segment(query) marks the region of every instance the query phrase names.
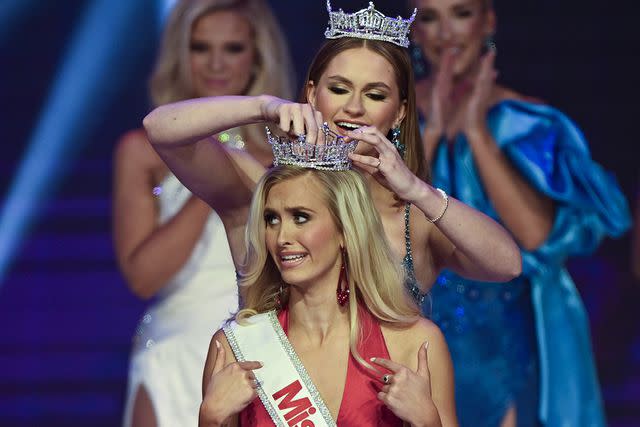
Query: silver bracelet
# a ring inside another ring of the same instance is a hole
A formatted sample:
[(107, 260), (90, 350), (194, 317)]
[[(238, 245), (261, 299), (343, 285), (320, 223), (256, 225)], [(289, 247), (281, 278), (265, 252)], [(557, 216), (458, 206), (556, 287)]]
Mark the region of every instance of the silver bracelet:
[(436, 217), (432, 219), (430, 218), (425, 214), (425, 218), (431, 223), (435, 223), (441, 219), (444, 215), (448, 207), (449, 203), (449, 198), (446, 192), (440, 188), (436, 188), (436, 189), (441, 195), (444, 201), (444, 207), (440, 214)]

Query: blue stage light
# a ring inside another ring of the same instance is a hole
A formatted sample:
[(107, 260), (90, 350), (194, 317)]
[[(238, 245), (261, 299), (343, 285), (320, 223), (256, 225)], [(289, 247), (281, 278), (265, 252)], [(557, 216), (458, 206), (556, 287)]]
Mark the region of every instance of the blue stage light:
[(112, 102), (116, 89), (127, 76), (130, 67), (140, 59), (133, 53), (135, 43), (149, 38), (140, 37), (140, 31), (153, 31), (155, 36), (156, 28), (139, 28), (140, 17), (150, 13), (157, 14), (157, 0), (116, 1), (110, 0), (94, 0), (87, 8), (73, 34), (72, 40), (62, 61), (38, 122), (28, 143), (24, 159), (17, 171), (9, 191), (0, 216), (0, 286), (18, 247), (36, 217), (39, 209), (55, 190), (60, 180), (65, 174), (67, 164), (74, 160), (74, 155), (86, 141), (86, 137), (94, 125), (104, 120), (103, 114)]

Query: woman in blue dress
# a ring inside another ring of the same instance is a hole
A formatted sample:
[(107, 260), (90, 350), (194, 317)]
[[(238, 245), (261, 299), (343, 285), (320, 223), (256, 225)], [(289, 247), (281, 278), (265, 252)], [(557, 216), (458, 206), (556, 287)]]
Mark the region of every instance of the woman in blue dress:
[(630, 217), (627, 204), (614, 179), (592, 160), (584, 137), (574, 123), (561, 112), (495, 83), (495, 46), (492, 41), (495, 25), (495, 15), (490, 0), (415, 0), (410, 5), (419, 9), (412, 33), (416, 51), (425, 59), (430, 71), (428, 76), (417, 83), (417, 100), (422, 119), (422, 135), (427, 158), (432, 166), (433, 184), (502, 223), (513, 235), (521, 248), (523, 260), (523, 274), (507, 284), (476, 282), (445, 271), (432, 289), (431, 302), (423, 307), (445, 333), (454, 360), (458, 414), (462, 426), (605, 426), (602, 402), (591, 348), (587, 317), (579, 295), (564, 265), (568, 256), (592, 253), (604, 236), (619, 236), (629, 227)]

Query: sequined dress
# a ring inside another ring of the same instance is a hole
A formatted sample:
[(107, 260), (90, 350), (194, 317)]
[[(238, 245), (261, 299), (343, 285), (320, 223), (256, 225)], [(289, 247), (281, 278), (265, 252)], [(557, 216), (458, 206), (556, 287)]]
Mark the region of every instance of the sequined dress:
[[(603, 408), (592, 354), (587, 317), (579, 295), (564, 265), (567, 256), (592, 253), (604, 236), (619, 236), (629, 227), (630, 217), (627, 204), (615, 180), (592, 160), (583, 135), (565, 115), (551, 107), (516, 101), (504, 101), (493, 107), (488, 114), (488, 127), (496, 142), (522, 176), (536, 189), (554, 200), (555, 220), (547, 241), (535, 251), (522, 250), (523, 274), (508, 284), (484, 283), (467, 280), (445, 270), (432, 289), (432, 319), (444, 332), (453, 358), (456, 383), (456, 400), (460, 425), (464, 427), (498, 426), (510, 405), (516, 405), (518, 426), (605, 426)], [(434, 184), (463, 202), (500, 221), (483, 186), (466, 139), (461, 133), (451, 144), (442, 140), (435, 151), (432, 165)]]
[[(136, 331), (130, 363), (124, 422), (124, 426), (129, 426), (136, 392), (139, 386), (144, 386), (150, 397), (159, 427), (195, 426), (198, 422), (198, 412), (201, 399), (201, 377), (211, 336), (231, 314), (237, 310), (237, 291), (234, 267), (222, 222), (217, 214), (211, 213), (203, 233), (186, 264), (165, 286), (143, 315)], [(164, 223), (177, 213), (192, 194), (170, 173), (156, 190), (158, 194), (160, 223)]]

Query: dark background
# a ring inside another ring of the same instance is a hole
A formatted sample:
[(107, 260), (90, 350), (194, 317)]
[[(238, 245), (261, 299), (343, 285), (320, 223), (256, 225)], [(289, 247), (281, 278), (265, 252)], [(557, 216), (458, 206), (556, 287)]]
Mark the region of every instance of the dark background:
[[(110, 235), (111, 157), (116, 139), (125, 131), (138, 126), (147, 110), (146, 80), (156, 52), (161, 0), (0, 0), (0, 426), (69, 425), (115, 426), (120, 424), (131, 335), (145, 304), (129, 294), (115, 265)], [(550, 0), (531, 2), (502, 0), (496, 2), (499, 81), (525, 94), (538, 97), (566, 112), (582, 129), (591, 145), (593, 157), (616, 175), (628, 199), (633, 200), (639, 177), (637, 141), (638, 19), (630, 5), (618, 2)], [(640, 425), (640, 341), (638, 303), (640, 284), (629, 276), (629, 234), (618, 240), (605, 242), (594, 256), (572, 260), (569, 266), (589, 312), (595, 350), (610, 426)], [(325, 1), (271, 1), (288, 35), (300, 82), (313, 53), (321, 42), (326, 22)], [(378, 0), (375, 6), (389, 14), (407, 14), (401, 1)], [(339, 6), (349, 11), (365, 7), (366, 1), (341, 1)]]

